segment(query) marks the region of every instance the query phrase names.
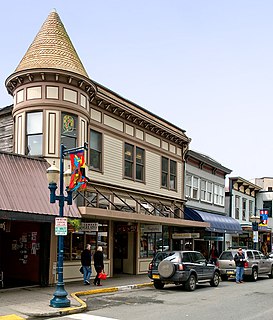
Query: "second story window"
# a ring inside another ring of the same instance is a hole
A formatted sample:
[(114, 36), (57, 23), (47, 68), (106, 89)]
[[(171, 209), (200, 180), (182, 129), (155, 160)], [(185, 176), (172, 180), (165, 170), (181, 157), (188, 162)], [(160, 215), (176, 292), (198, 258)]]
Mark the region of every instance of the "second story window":
[(73, 115), (65, 113), (62, 113), (61, 120), (61, 143), (63, 143), (65, 147), (69, 149), (77, 147), (77, 117)]
[(244, 220), (245, 222), (246, 218), (246, 200), (244, 197), (242, 200), (242, 220)]
[(41, 112), (33, 112), (31, 113), (27, 113), (26, 135), (26, 155), (33, 155), (37, 156), (38, 155), (42, 155), (43, 145), (43, 113)]
[(165, 188), (167, 188), (171, 190), (176, 190), (177, 184), (177, 165), (176, 161), (171, 160), (165, 157), (162, 157), (161, 170), (161, 186)]
[(208, 181), (202, 179), (201, 182), (200, 192), (201, 196), (200, 196), (202, 201), (210, 202), (211, 204), (212, 200), (212, 183)]
[(124, 174), (125, 178), (129, 178), (138, 181), (144, 181), (145, 159), (145, 153), (144, 149), (137, 147), (127, 143), (125, 143), (124, 156)]
[(235, 219), (239, 219), (240, 205), (240, 198), (239, 196), (235, 196)]
[(198, 200), (199, 200), (199, 178), (196, 176), (191, 175), (187, 174), (186, 177), (186, 185), (185, 196), (191, 199)]
[(221, 205), (219, 206), (224, 206), (224, 187), (223, 187), (219, 185), (215, 184), (214, 187), (214, 204)]
[(254, 209), (253, 201), (249, 200), (249, 219), (253, 214), (253, 207)]
[(96, 131), (92, 130), (90, 132), (90, 165), (91, 169), (97, 170), (100, 171), (102, 170), (102, 134)]

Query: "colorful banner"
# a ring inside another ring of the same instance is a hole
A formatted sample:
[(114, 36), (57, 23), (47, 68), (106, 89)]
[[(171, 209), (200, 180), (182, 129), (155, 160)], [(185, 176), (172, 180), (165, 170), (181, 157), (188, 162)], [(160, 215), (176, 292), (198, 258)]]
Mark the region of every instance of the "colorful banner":
[(268, 224), (268, 210), (260, 210), (260, 221), (259, 226), (267, 226)]
[(75, 153), (71, 153), (70, 155), (71, 165), (71, 172), (72, 170), (71, 177), (69, 186), (69, 190), (72, 191), (78, 190), (79, 191), (86, 189), (86, 184), (87, 180), (85, 176), (85, 169), (84, 154), (84, 150), (82, 150)]

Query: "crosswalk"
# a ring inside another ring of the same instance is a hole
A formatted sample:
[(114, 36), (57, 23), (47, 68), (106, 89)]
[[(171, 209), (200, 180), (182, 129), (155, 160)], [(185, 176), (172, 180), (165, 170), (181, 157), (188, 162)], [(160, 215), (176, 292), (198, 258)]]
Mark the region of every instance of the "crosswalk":
[(111, 318), (98, 316), (88, 314), (80, 313), (82, 314), (77, 314), (65, 316), (64, 317), (52, 318), (48, 318), (51, 319), (68, 320), (119, 320), (115, 318)]

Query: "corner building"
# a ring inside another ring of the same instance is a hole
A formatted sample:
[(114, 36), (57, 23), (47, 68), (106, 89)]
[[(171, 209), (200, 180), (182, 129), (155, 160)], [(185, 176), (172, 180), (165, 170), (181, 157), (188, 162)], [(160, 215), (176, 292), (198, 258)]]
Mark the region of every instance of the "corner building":
[[(61, 142), (68, 148), (79, 147), (88, 144), (88, 149), (85, 153), (86, 163), (86, 174), (89, 180), (86, 192), (74, 192), (74, 201), (81, 215), (81, 227), (77, 230), (71, 229), (65, 240), (64, 281), (70, 281), (79, 279), (80, 254), (86, 243), (90, 243), (94, 252), (98, 244), (104, 248), (105, 270), (111, 276), (116, 273), (138, 274), (145, 273), (155, 250), (164, 250), (172, 247), (172, 234), (174, 229), (182, 231), (186, 227), (205, 228), (209, 223), (184, 220), (184, 187), (185, 155), (188, 149), (190, 140), (183, 130), (139, 106), (89, 78), (57, 13), (53, 11), (49, 15), (13, 74), (6, 80), (7, 91), (15, 98), (12, 113), (14, 124), (13, 152), (18, 154), (45, 158), (52, 165), (54, 160), (58, 167)], [(51, 263), (49, 267), (52, 273), (56, 259), (56, 249), (51, 254)], [(53, 247), (58, 245), (52, 227), (51, 242)], [(65, 171), (68, 167), (69, 158), (65, 162)]]

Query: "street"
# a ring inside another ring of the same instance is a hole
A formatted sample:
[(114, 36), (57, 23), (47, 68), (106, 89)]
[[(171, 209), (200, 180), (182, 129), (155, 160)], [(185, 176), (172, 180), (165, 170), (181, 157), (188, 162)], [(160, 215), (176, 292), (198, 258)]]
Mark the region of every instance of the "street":
[(199, 285), (195, 292), (187, 292), (180, 286), (168, 285), (162, 290), (157, 290), (152, 287), (95, 296), (87, 297), (88, 311), (83, 314), (71, 315), (57, 319), (111, 319), (126, 320), (131, 319), (138, 320), (147, 319), (151, 320), (166, 319), (179, 320), (177, 319), (208, 320), (215, 319), (228, 320), (235, 319), (246, 320), (271, 319), (273, 316), (273, 308), (272, 304), (273, 292), (273, 280), (264, 277), (255, 282), (246, 282), (242, 284), (237, 284), (232, 280), (221, 282), (218, 288), (213, 288), (206, 284)]

